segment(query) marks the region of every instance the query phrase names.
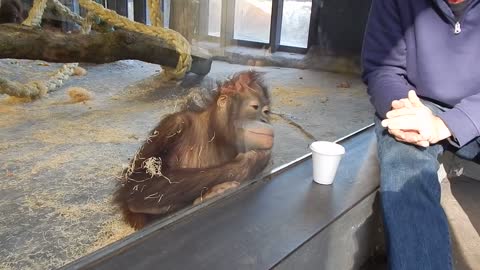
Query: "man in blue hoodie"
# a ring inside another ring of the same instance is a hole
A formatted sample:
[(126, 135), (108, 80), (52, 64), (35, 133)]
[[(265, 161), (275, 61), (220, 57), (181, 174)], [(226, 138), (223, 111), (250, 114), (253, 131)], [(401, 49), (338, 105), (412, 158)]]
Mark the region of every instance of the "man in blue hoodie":
[(390, 269), (395, 270), (452, 269), (451, 247), (447, 220), (440, 203), (440, 188), (437, 173), (439, 167), (438, 156), (447, 149), (454, 151), (459, 156), (478, 161), (480, 156), (480, 0), (373, 0), (365, 35), (362, 55), (363, 77), (376, 112), (376, 130), (381, 173), (381, 200), (388, 247), (388, 258)]

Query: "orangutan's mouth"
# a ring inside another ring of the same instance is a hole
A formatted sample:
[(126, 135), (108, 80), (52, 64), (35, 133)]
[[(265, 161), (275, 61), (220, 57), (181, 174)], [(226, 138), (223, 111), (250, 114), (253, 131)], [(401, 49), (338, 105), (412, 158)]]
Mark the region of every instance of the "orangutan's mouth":
[(248, 132), (258, 135), (268, 136), (270, 137), (274, 137), (274, 134), (269, 132), (269, 133), (260, 132), (256, 132), (254, 131), (248, 130)]

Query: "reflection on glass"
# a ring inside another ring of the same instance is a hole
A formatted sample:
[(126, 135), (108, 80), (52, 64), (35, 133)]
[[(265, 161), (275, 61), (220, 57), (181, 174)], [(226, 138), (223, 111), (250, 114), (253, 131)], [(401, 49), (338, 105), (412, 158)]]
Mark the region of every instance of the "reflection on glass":
[(236, 0), (235, 3), (234, 34), (234, 39), (252, 41), (265, 43), (269, 43), (271, 18), (272, 4), (272, 0)]
[(169, 28), (170, 16), (170, 12), (171, 0), (164, 0), (163, 2), (164, 12), (163, 10), (164, 26), (165, 28)]
[(221, 24), (222, 0), (209, 0), (208, 15), (208, 35), (218, 37), (220, 37), (221, 28)]
[[(305, 154), (312, 135), (330, 140), (362, 127), (371, 118), (369, 113), (358, 115), (353, 126), (350, 115), (342, 113), (342, 108), (355, 108), (366, 112), (371, 111), (367, 93), (360, 88), (343, 89), (341, 98), (334, 98), (324, 90), (362, 83), (353, 76), (355, 65), (345, 75), (312, 70), (310, 59), (284, 54), (281, 61), (271, 61), (268, 51), (226, 47), (231, 43), (197, 39), (191, 42), (202, 52), (192, 64), (191, 72), (182, 83), (165, 82), (159, 75), (160, 67), (170, 65), (178, 56), (177, 52), (166, 53), (162, 42), (143, 42), (153, 39), (125, 29), (128, 34), (126, 42), (111, 43), (111, 37), (122, 25), (107, 26), (104, 21), (90, 34), (84, 34), (60, 13), (51, 12), (49, 19), (55, 24), (43, 24), (43, 29), (25, 26), (0, 41), (3, 46), (11, 46), (3, 52), (11, 55), (0, 60), (0, 77), (11, 85), (31, 88), (31, 82), (48, 85), (65, 71), (64, 62), (89, 62), (79, 66), (86, 69), (88, 75), (65, 78), (54, 85), (55, 90), (33, 102), (26, 98), (0, 94), (0, 193), (3, 199), (0, 203), (0, 229), (0, 269), (55, 269), (135, 232), (123, 219), (119, 210), (111, 201), (118, 184), (126, 179), (121, 176), (143, 142), (160, 139), (150, 132), (168, 115), (190, 107), (196, 113), (213, 112), (219, 92), (216, 83), (240, 71), (258, 67), (267, 74), (267, 84), (274, 101), (272, 108), (265, 107), (266, 93), (258, 100), (263, 91), (248, 86), (249, 91), (235, 89), (252, 78), (243, 76), (243, 80), (231, 84), (225, 91), (235, 96), (242, 115), (255, 115), (257, 120), (245, 119), (241, 137), (249, 137), (251, 146), (272, 144), (273, 137), (265, 123), (266, 115), (273, 111), (275, 142), (270, 162), (263, 174)], [(208, 27), (206, 33), (219, 36), (221, 24), (238, 39), (268, 42), (272, 0), (163, 0), (165, 24), (168, 25), (170, 11), (184, 10), (189, 14), (199, 14), (197, 19), (180, 20), (179, 28), (190, 34)], [(186, 160), (201, 170), (195, 177), (205, 178), (205, 168), (224, 147), (212, 147), (229, 135), (236, 139), (237, 134), (220, 135), (220, 125), (180, 121), (181, 128), (165, 128), (167, 149), (174, 149), (173, 140), (194, 127), (194, 136), (203, 140), (195, 146), (189, 145), (171, 159), (159, 160), (160, 153), (138, 161), (150, 172), (147, 178), (135, 179), (129, 191), (139, 195), (140, 207), (168, 202), (162, 190), (149, 190), (145, 184), (157, 180), (170, 188), (170, 183), (160, 173), (167, 175), (165, 163), (177, 164)], [(305, 41), (311, 1), (285, 1), (283, 43)], [(227, 187), (236, 186), (233, 178), (246, 172), (246, 165), (233, 169), (211, 165), (219, 170), (219, 181), (230, 181)], [(233, 158), (232, 164), (249, 164), (251, 159), (260, 161), (259, 152), (238, 155), (236, 149), (224, 153), (225, 160)], [(192, 200), (203, 200), (223, 189), (198, 184)], [(129, 19), (135, 12), (149, 16), (148, 5), (135, 5), (138, 0), (127, 0)], [(79, 12), (78, 0), (62, 0), (73, 12)], [(50, 53), (39, 54), (22, 48), (47, 46)], [(112, 0), (111, 9), (122, 14), (126, 9)], [(69, 52), (73, 49), (89, 52), (87, 56), (80, 54), (74, 60)], [(120, 51), (128, 60), (111, 62)], [(333, 109), (326, 114), (324, 110), (318, 110), (319, 102)], [(238, 99), (238, 93), (249, 94), (248, 101)], [(234, 144), (246, 148), (245, 138)], [(184, 215), (198, 215), (193, 209)], [(303, 31), (303, 39), (294, 36)], [(20, 58), (40, 58), (35, 61)], [(75, 69), (75, 73), (85, 73), (80, 69)], [(228, 121), (236, 126), (239, 121)], [(296, 69), (298, 65), (309, 70)], [(253, 162), (256, 166), (267, 163)], [(172, 13), (172, 21), (178, 17)], [(188, 199), (184, 204), (190, 208)], [(67, 29), (73, 33), (63, 33)]]
[(134, 19), (134, 1), (132, 0), (128, 0), (127, 4), (128, 6), (128, 18), (133, 21)]
[(305, 48), (307, 47), (310, 18), (311, 10), (312, 0), (284, 0), (283, 16), (282, 23), (282, 27), (280, 44), (282, 45)]

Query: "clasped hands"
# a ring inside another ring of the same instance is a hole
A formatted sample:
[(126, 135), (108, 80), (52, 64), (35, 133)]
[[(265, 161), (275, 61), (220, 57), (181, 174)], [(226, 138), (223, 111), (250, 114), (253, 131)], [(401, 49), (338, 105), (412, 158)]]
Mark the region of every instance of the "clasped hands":
[(389, 133), (399, 141), (412, 144), (423, 147), (427, 147), (451, 136), (451, 132), (445, 124), (442, 119), (434, 115), (430, 109), (423, 104), (416, 94), (415, 90), (410, 90), (407, 98), (392, 101), (392, 110), (386, 114), (386, 118), (381, 123), (383, 127), (387, 128)]

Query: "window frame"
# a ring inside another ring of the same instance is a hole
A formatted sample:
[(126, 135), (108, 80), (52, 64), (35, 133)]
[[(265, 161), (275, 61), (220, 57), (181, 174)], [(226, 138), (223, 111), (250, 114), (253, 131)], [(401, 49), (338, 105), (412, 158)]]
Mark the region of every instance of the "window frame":
[(307, 48), (300, 47), (280, 45), (283, 14), (284, 0), (272, 0), (272, 9), (270, 31), (270, 38), (268, 43), (238, 39), (234, 39), (235, 0), (222, 0), (221, 25), (220, 37), (212, 36), (208, 34), (208, 26), (209, 8), (210, 0), (206, 0), (201, 2), (200, 7), (200, 16), (199, 35), (201, 40), (215, 42), (220, 42), (222, 46), (227, 46), (236, 45), (255, 48), (269, 48), (272, 53), (279, 51), (294, 53), (305, 54), (314, 42), (317, 18), (317, 14), (316, 10), (318, 5), (317, 0), (312, 0), (312, 5), (310, 18), (309, 22)]

